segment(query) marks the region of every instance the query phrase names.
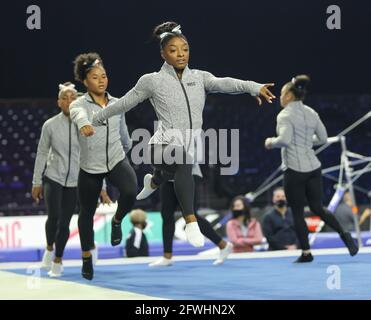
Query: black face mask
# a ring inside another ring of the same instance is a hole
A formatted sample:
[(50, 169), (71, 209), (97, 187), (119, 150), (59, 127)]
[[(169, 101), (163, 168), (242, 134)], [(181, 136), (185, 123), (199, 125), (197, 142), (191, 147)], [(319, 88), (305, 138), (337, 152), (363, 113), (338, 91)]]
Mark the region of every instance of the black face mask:
[(287, 201), (285, 200), (279, 200), (274, 203), (276, 207), (277, 206), (279, 208), (283, 208), (287, 206)]
[(238, 218), (237, 217), (245, 215), (245, 211), (243, 210), (233, 210), (232, 213), (234, 218)]
[(233, 217), (236, 218), (241, 217), (239, 216), (244, 216), (244, 223), (245, 223), (250, 219), (250, 215), (248, 210), (243, 210), (244, 209), (240, 210), (233, 210), (232, 213)]

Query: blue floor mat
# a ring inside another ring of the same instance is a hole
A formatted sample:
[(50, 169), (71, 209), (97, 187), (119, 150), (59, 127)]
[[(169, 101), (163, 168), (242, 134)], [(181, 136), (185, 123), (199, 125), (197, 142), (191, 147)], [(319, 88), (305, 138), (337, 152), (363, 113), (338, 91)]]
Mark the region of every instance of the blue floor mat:
[[(255, 299), (371, 299), (371, 254), (360, 254), (355, 257), (351, 257), (347, 255), (336, 255), (316, 256), (314, 262), (307, 264), (293, 264), (294, 257), (276, 258), (244, 259), (232, 259), (220, 266), (213, 266), (211, 260), (201, 260), (176, 262), (172, 267), (160, 268), (149, 268), (147, 264), (96, 266), (94, 280), (90, 282), (80, 277), (80, 267), (66, 267), (62, 280), (75, 282), (158, 297), (172, 299), (185, 299), (189, 300), (214, 299), (248, 300)], [(329, 277), (333, 275), (328, 273), (329, 266), (337, 266), (340, 271), (340, 289), (329, 289), (327, 285)], [(26, 274), (25, 270), (8, 270), (21, 274)], [(46, 272), (42, 272), (42, 277), (47, 277)]]

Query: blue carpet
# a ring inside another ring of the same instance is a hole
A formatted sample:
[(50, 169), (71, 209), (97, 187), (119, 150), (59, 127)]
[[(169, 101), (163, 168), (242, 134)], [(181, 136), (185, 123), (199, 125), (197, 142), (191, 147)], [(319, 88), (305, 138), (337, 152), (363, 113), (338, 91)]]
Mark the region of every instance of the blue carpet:
[[(30, 247), (26, 248), (22, 248), (0, 249), (0, 263), (5, 262), (24, 262), (41, 261), (45, 248)], [(202, 251), (216, 247), (211, 241), (205, 241), (204, 247), (200, 248), (196, 248), (192, 246), (187, 242), (178, 240), (173, 240), (173, 255), (195, 255)], [(122, 245), (114, 247), (110, 245), (99, 244), (99, 259), (105, 259), (122, 258), (124, 255), (125, 249)], [(64, 250), (64, 260), (73, 259), (81, 259), (81, 246), (69, 247)], [(163, 256), (163, 246), (162, 242), (154, 241), (150, 243), (149, 254), (151, 256)]]
[[(0, 249), (0, 262), (23, 262), (41, 261), (45, 248), (30, 248)], [(331, 232), (318, 234), (311, 248), (313, 249), (332, 248), (341, 248), (345, 247), (337, 233)], [(187, 241), (175, 240), (173, 242), (173, 255), (195, 255), (202, 251), (216, 247), (211, 241), (207, 240), (205, 242), (205, 246), (201, 248), (196, 248), (190, 245)], [(113, 247), (110, 245), (99, 244), (99, 259), (123, 258), (124, 247), (122, 246)], [(64, 252), (64, 259), (80, 259), (81, 255), (81, 248), (78, 246), (73, 247), (67, 246)], [(150, 256), (163, 256), (163, 246), (162, 241), (153, 241), (149, 243), (149, 249)], [(367, 246), (371, 245), (371, 232), (362, 232), (361, 236), (362, 240), (363, 246)]]
[[(228, 260), (224, 265), (216, 267), (211, 265), (212, 260), (176, 262), (172, 267), (162, 268), (150, 268), (145, 264), (102, 266), (96, 267), (94, 280), (90, 282), (80, 278), (80, 267), (66, 267), (63, 280), (82, 283), (102, 287), (171, 299), (197, 299), (229, 299), (233, 300), (268, 299), (371, 299), (371, 254), (360, 254), (353, 258), (347, 255), (316, 256), (314, 262), (307, 264), (293, 264), (294, 257)], [(330, 265), (335, 265), (339, 267), (341, 272), (340, 278), (341, 288), (331, 290), (327, 288), (328, 275), (327, 270)], [(25, 274), (25, 270), (8, 270), (15, 273)], [(48, 277), (43, 271), (42, 276)]]

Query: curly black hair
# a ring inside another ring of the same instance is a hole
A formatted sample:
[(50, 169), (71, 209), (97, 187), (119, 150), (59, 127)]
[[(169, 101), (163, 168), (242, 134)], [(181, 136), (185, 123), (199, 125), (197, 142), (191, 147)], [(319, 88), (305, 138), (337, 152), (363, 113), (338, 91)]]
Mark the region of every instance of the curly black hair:
[(74, 72), (75, 80), (82, 82), (85, 80), (88, 73), (94, 66), (98, 64), (103, 67), (103, 62), (99, 54), (94, 52), (89, 52), (91, 53), (86, 53), (78, 55), (73, 62), (74, 66)]
[[(172, 21), (168, 21), (161, 24), (155, 27), (153, 31), (153, 37), (159, 40), (160, 40), (160, 46), (162, 50), (170, 40), (175, 37), (180, 37), (189, 42), (183, 34), (173, 33), (172, 30), (179, 25), (177, 22)], [(160, 35), (164, 33), (166, 32), (170, 33), (161, 39)]]

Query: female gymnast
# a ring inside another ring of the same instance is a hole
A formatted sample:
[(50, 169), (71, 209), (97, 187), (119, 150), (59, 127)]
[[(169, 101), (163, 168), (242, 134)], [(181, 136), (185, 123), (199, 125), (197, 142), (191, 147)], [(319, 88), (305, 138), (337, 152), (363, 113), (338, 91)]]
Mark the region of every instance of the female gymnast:
[[(159, 39), (161, 56), (165, 61), (160, 71), (143, 75), (134, 87), (127, 94), (111, 105), (94, 115), (93, 125), (98, 126), (111, 117), (128, 111), (146, 99), (150, 100), (156, 112), (160, 124), (156, 132), (149, 142), (150, 148), (151, 161), (154, 167), (154, 175), (148, 174), (144, 177), (144, 188), (137, 196), (138, 200), (146, 198), (165, 181), (174, 178), (174, 189), (186, 222), (185, 230), (187, 239), (193, 246), (200, 247), (204, 245), (204, 237), (200, 231), (193, 206), (194, 192), (194, 182), (192, 176), (193, 154), (193, 146), (195, 135), (202, 129), (202, 113), (207, 93), (218, 93), (238, 94), (249, 93), (257, 98), (261, 105), (260, 95), (270, 103), (275, 96), (267, 89), (274, 84), (261, 84), (251, 81), (246, 81), (230, 78), (218, 78), (208, 72), (189, 68), (189, 44), (182, 32), (179, 24), (172, 22), (166, 22), (156, 27), (153, 34)], [(171, 158), (175, 153), (175, 159)]]
[(77, 56), (74, 62), (75, 78), (86, 86), (87, 91), (84, 95), (73, 102), (70, 107), (71, 118), (80, 131), (79, 140), (81, 149), (80, 162), (80, 169), (78, 179), (78, 191), (81, 209), (78, 222), (82, 251), (83, 266), (82, 271), (82, 276), (90, 281), (93, 277), (93, 268), (92, 257), (89, 249), (91, 244), (94, 240), (93, 219), (96, 209), (97, 201), (104, 177), (120, 191), (117, 210), (111, 222), (111, 244), (115, 246), (121, 243), (122, 237), (121, 223), (126, 214), (131, 211), (134, 204), (137, 187), (137, 180), (136, 175), (125, 154), (121, 140), (123, 136), (128, 136), (124, 114), (113, 117), (109, 120), (105, 121), (105, 125), (95, 129), (91, 125), (93, 115), (118, 100), (107, 93), (108, 79), (102, 60), (97, 53), (88, 53)]
[(308, 239), (308, 229), (304, 217), (304, 208), (307, 202), (312, 212), (321, 217), (322, 220), (338, 233), (348, 249), (351, 256), (357, 254), (358, 248), (350, 233), (345, 232), (334, 216), (325, 211), (322, 202), (322, 181), (321, 164), (314, 152), (313, 145), (320, 145), (326, 143), (328, 138), (326, 129), (319, 116), (314, 110), (303, 103), (307, 92), (307, 86), (310, 80), (308, 76), (304, 75), (300, 75), (295, 77), (289, 82), (284, 85), (281, 91), (280, 102), (283, 109), (277, 117), (277, 137), (267, 138), (265, 142), (266, 149), (281, 148), (282, 161), (284, 173), (284, 188), (288, 203), (292, 210), (293, 214), (296, 231), (302, 251), (302, 255), (295, 261), (299, 263), (306, 262), (310, 262), (313, 260)]

